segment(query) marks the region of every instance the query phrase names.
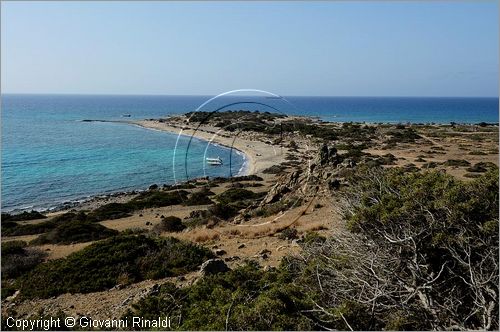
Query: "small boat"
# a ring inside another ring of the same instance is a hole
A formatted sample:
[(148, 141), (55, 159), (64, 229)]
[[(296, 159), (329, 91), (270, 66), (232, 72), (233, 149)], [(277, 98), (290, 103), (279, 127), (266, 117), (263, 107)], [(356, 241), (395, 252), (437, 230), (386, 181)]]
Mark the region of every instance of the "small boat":
[(131, 114), (123, 114), (122, 117), (131, 117)]
[(221, 158), (219, 157), (215, 158), (206, 158), (206, 161), (208, 165), (212, 165), (216, 166), (219, 165), (223, 165), (223, 162)]

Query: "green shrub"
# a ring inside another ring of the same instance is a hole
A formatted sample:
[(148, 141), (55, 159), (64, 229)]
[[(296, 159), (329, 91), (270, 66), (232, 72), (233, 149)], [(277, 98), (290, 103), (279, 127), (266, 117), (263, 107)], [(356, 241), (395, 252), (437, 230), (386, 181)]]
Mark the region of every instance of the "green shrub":
[(25, 241), (8, 241), (2, 243), (1, 248), (2, 255), (1, 264), (2, 278), (15, 278), (30, 270), (43, 261), (46, 256), (46, 253), (40, 250), (33, 248), (28, 248)]
[(326, 241), (326, 237), (323, 236), (314, 231), (309, 231), (305, 233), (300, 242), (305, 245), (310, 245), (316, 243), (323, 243)]
[(224, 220), (228, 220), (238, 214), (238, 209), (228, 204), (217, 203), (209, 207), (208, 211), (210, 215)]
[(183, 190), (167, 191), (169, 192), (153, 190), (151, 191), (147, 191), (140, 194), (128, 202), (124, 203), (110, 203), (102, 206), (92, 211), (89, 215), (99, 221), (122, 218), (130, 216), (132, 212), (143, 209), (161, 207), (180, 204), (187, 200), (188, 192)]
[(63, 224), (68, 222), (81, 221), (95, 221), (95, 219), (88, 215), (83, 212), (69, 212), (62, 214), (45, 221), (37, 223), (32, 223), (20, 224), (16, 223), (5, 225), (2, 222), (2, 236), (10, 236), (31, 235), (45, 233), (50, 231)]
[(135, 210), (147, 208), (151, 208), (168, 206), (180, 204), (187, 199), (188, 192), (184, 190), (176, 190), (169, 192), (155, 191), (151, 191), (143, 192), (133, 199), (127, 204), (131, 205)]
[(470, 162), (469, 162), (465, 160), (459, 160), (451, 159), (446, 161), (442, 164), (445, 166), (462, 166), (460, 167), (470, 166)]
[(11, 221), (22, 221), (38, 219), (43, 219), (47, 218), (46, 216), (37, 211), (33, 210), (30, 212), (23, 212), (19, 214), (14, 214), (14, 215), (7, 213), (2, 213), (1, 216), (1, 220), (2, 222)]
[(27, 273), (33, 269), (43, 261), (47, 255), (44, 251), (34, 248), (25, 247), (28, 245), (23, 241), (9, 241), (5, 242), (2, 242), (1, 249), (2, 256), (1, 261), (1, 272), (2, 278), (1, 287), (1, 298), (4, 299), (7, 297), (12, 295), (17, 290), (15, 277), (17, 278)]
[(294, 286), (290, 279), (283, 270), (264, 272), (253, 264), (247, 264), (228, 272), (205, 277), (193, 285), (183, 288), (178, 288), (174, 285), (169, 283), (162, 285), (158, 294), (147, 296), (134, 305), (132, 310), (125, 314), (126, 317), (139, 316), (147, 318), (162, 317), (167, 316), (172, 317), (172, 328), (180, 330), (305, 330), (318, 329), (319, 326), (312, 324), (304, 312), (311, 307), (298, 288)]
[(95, 241), (110, 237), (118, 234), (118, 231), (106, 227), (98, 223), (87, 221), (74, 220), (60, 224), (54, 229), (46, 233), (41, 235), (36, 239), (31, 242), (31, 244), (39, 245), (42, 244), (67, 244), (85, 242)]
[(101, 206), (91, 212), (91, 215), (99, 221), (117, 219), (124, 218), (130, 216), (134, 209), (132, 206), (126, 203), (110, 203)]
[(231, 188), (220, 194), (215, 197), (216, 200), (223, 204), (229, 204), (234, 203), (240, 201), (250, 200), (254, 200), (263, 197), (265, 193), (255, 193), (249, 190), (241, 188)]
[(433, 161), (429, 162), (428, 162), (422, 165), (423, 170), (424, 169), (435, 168), (438, 166), (438, 163)]
[[(480, 316), (487, 314), (487, 308), (473, 301), (478, 295), (493, 306), (498, 296), (498, 192), (498, 169), (490, 169), (482, 176), (470, 182), (462, 182), (449, 175), (434, 171), (411, 173), (404, 173), (401, 169), (382, 170), (371, 170), (362, 176), (362, 180), (351, 186), (348, 195), (357, 199), (346, 200), (345, 214), (348, 218), (350, 229), (361, 235), (366, 243), (370, 244), (368, 251), (380, 253), (378, 266), (372, 268), (377, 271), (392, 271), (377, 278), (393, 277), (405, 285), (426, 284), (430, 291), (420, 293), (420, 297), (406, 303), (400, 309), (409, 311), (414, 306), (413, 313), (420, 311), (429, 317), (425, 328), (430, 329), (459, 322), (462, 329), (485, 329), (489, 324)], [(457, 298), (461, 299), (445, 315), (436, 315), (436, 308), (445, 306)], [(388, 300), (398, 303), (398, 298), (410, 296), (412, 292), (407, 290), (407, 295), (392, 295)], [(498, 329), (498, 320), (492, 320), (489, 328)], [(471, 282), (471, 276), (483, 280), (481, 284)], [(432, 298), (432, 304), (426, 304), (425, 298)]]
[(62, 259), (53, 260), (38, 266), (28, 274), (22, 277), (19, 282), (22, 297), (31, 298), (45, 298), (65, 293), (88, 293), (108, 289), (118, 284), (124, 277), (130, 282), (136, 282), (147, 279), (155, 279), (183, 274), (195, 269), (208, 258), (212, 258), (213, 254), (205, 248), (172, 238), (165, 238), (157, 239), (140, 235), (119, 235), (93, 244)]
[(491, 168), (494, 169), (498, 169), (498, 166), (490, 162), (480, 162), (473, 165), (473, 166), (466, 169), (468, 172), (483, 173), (489, 171), (487, 170)]
[(387, 143), (414, 143), (416, 140), (421, 138), (413, 128), (397, 128), (386, 133), (390, 136), (391, 136), (387, 141)]
[(184, 203), (185, 205), (189, 206), (202, 205), (206, 205), (213, 204), (212, 200), (208, 197), (215, 195), (214, 193), (207, 188), (204, 188), (200, 190), (200, 191), (192, 193), (189, 197)]
[(43, 233), (53, 229), (58, 225), (52, 220), (48, 220), (43, 222), (31, 224), (19, 224), (15, 222), (11, 222), (3, 223), (2, 221), (2, 236), (11, 236), (30, 235)]
[(469, 155), (487, 155), (487, 153), (477, 150), (475, 151), (473, 151), (469, 152)]
[(174, 216), (168, 216), (170, 217), (162, 218), (159, 224), (154, 227), (155, 230), (159, 232), (179, 232), (185, 229), (187, 227), (181, 222), (183, 221), (179, 218)]

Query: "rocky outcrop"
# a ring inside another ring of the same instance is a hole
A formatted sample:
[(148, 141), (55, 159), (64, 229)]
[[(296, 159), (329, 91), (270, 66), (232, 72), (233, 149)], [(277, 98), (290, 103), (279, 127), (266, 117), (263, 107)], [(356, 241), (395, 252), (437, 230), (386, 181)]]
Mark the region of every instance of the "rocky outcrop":
[(230, 270), (229, 268), (222, 259), (210, 259), (205, 262), (201, 265), (200, 272), (202, 276), (203, 276), (226, 272)]
[(260, 205), (270, 204), (279, 201), (285, 194), (290, 192), (299, 182), (300, 176), (302, 173), (302, 171), (294, 171), (285, 177), (282, 181), (278, 181), (275, 186), (272, 187)]
[(330, 164), (334, 166), (336, 166), (340, 163), (342, 162), (342, 158), (337, 154), (337, 150), (334, 146), (329, 148), (325, 143), (321, 148), (317, 157), (314, 163), (323, 166)]

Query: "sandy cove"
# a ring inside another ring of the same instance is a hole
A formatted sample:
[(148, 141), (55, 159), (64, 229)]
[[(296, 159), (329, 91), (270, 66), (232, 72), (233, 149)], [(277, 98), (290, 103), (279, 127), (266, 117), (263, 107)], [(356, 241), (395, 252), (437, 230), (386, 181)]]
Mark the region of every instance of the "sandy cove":
[(231, 147), (245, 154), (247, 161), (246, 169), (244, 172), (245, 175), (260, 173), (267, 168), (284, 162), (287, 150), (285, 147), (274, 146), (265, 136), (259, 136), (254, 133), (242, 133), (235, 138), (233, 133), (211, 126), (201, 126), (198, 128), (188, 126), (181, 123), (175, 123), (156, 120), (141, 120), (129, 122), (145, 128), (170, 132), (187, 136), (192, 136), (209, 142), (228, 147)]

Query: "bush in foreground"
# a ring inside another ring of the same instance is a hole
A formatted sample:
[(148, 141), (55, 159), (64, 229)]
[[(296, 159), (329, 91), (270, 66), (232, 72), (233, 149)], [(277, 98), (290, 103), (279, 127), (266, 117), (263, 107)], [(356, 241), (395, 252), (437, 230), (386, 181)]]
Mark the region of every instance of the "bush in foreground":
[(2, 287), (1, 294), (2, 299), (3, 299), (13, 294), (16, 290), (15, 283), (15, 279), (24, 274), (30, 271), (43, 261), (47, 255), (45, 252), (35, 248), (31, 248), (27, 247), (27, 243), (23, 241), (10, 241), (6, 242), (3, 242), (1, 246), (1, 251), (2, 255), (1, 262)]
[(47, 254), (44, 252), (35, 248), (28, 248), (25, 241), (10, 241), (2, 243), (1, 248), (2, 253), (1, 266), (2, 278), (15, 278), (30, 270), (43, 261)]
[(40, 265), (19, 280), (18, 285), (21, 290), (21, 296), (28, 298), (45, 298), (65, 293), (86, 293), (108, 289), (120, 283), (129, 283), (141, 281), (147, 279), (155, 279), (183, 274), (195, 269), (208, 258), (212, 258), (213, 254), (208, 250), (202, 247), (172, 238), (157, 239), (140, 235), (121, 235), (100, 241), (72, 254), (65, 258), (51, 261)]
[(125, 316), (141, 316), (149, 319), (166, 316), (172, 317), (173, 324), (180, 322), (180, 325), (173, 325), (174, 329), (183, 330), (307, 330), (320, 328), (309, 321), (301, 312), (310, 307), (302, 294), (287, 275), (285, 270), (279, 270), (264, 272), (254, 264), (247, 264), (232, 271), (205, 277), (193, 285), (185, 288), (178, 288), (169, 283), (162, 285), (158, 294), (149, 296), (139, 301)]
[[(357, 294), (359, 290), (365, 289), (363, 298), (357, 297), (374, 308), (371, 324), (379, 327), (386, 323), (384, 318), (397, 313), (401, 326), (390, 326), (397, 329), (498, 329), (498, 266), (498, 169), (492, 169), (476, 180), (466, 183), (440, 172), (405, 173), (397, 169), (383, 171), (372, 169), (361, 175), (359, 181), (347, 191), (344, 209), (352, 230), (361, 236), (361, 242), (370, 244), (369, 249), (352, 251), (360, 243), (351, 240), (347, 246), (332, 245), (332, 254), (339, 255), (344, 251), (346, 261), (357, 261), (353, 257), (365, 252), (358, 260), (360, 263), (350, 268), (352, 272), (345, 275), (346, 285), (342, 287), (339, 278), (328, 279), (340, 291), (348, 288)], [(333, 262), (328, 264), (330, 271), (335, 271), (337, 267)], [(363, 261), (371, 261), (371, 271)], [(418, 317), (425, 317), (419, 326)], [(361, 281), (356, 287), (355, 277)], [(316, 251), (312, 256), (321, 257)], [(319, 273), (328, 274), (328, 269)], [(386, 280), (380, 285), (379, 280)]]

